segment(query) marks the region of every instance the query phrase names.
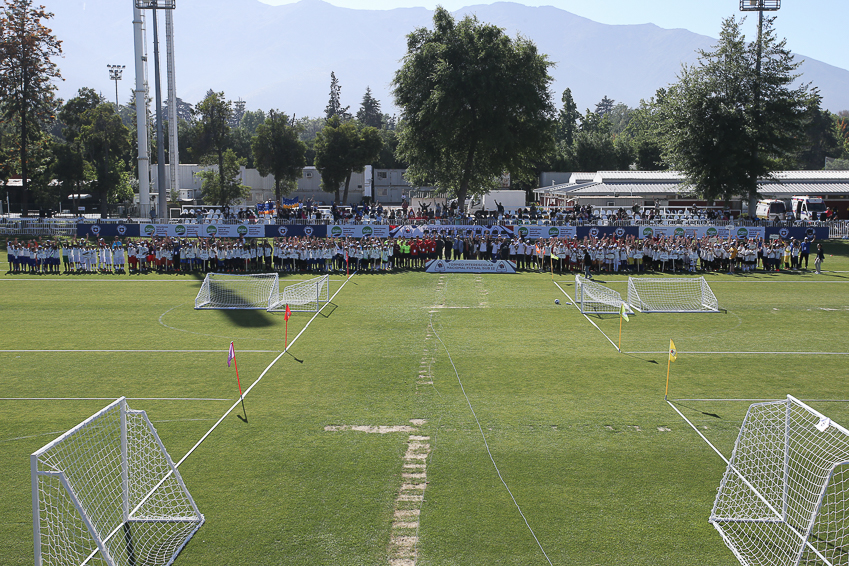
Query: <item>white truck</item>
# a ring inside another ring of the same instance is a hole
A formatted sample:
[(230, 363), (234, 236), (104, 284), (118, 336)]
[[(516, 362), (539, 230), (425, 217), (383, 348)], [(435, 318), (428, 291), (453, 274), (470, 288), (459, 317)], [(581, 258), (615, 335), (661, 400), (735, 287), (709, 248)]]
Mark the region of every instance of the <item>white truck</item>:
[(803, 196), (793, 196), (791, 200), (791, 209), (796, 220), (806, 221), (817, 220), (825, 220), (826, 207), (823, 198), (819, 197)]
[(489, 212), (498, 210), (498, 204), (502, 205), (506, 213), (514, 213), (520, 208), (525, 208), (526, 204), (526, 195), (525, 191), (519, 190), (494, 190), (484, 195), (475, 197), (469, 201), (468, 209), (470, 213), (481, 211)]

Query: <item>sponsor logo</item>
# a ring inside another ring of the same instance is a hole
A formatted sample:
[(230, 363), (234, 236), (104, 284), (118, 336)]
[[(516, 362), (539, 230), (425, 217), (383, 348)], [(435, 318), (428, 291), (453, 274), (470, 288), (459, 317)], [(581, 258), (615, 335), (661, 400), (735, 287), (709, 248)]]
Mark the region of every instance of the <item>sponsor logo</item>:
[(598, 228), (591, 228), (589, 232), (589, 235), (592, 237), (596, 237), (599, 235), (599, 231)]
[(311, 226), (307, 226), (304, 228), (304, 232), (306, 236), (311, 236), (313, 233), (313, 229)]
[(779, 231), (779, 235), (783, 238), (787, 238), (789, 234), (789, 230), (786, 228), (781, 228)]
[(518, 233), (523, 237), (527, 237), (529, 232), (528, 228), (524, 227), (520, 227), (518, 230)]
[(237, 233), (241, 236), (245, 236), (248, 232), (248, 227), (243, 225), (239, 225), (237, 228)]
[(748, 230), (742, 227), (737, 230), (737, 237), (740, 238), (748, 238)]
[(505, 271), (507, 270), (507, 266), (506, 265), (503, 261), (499, 261), (497, 265), (496, 266), (496, 271)]
[(331, 236), (334, 237), (338, 237), (342, 235), (343, 231), (341, 227), (339, 226), (333, 226), (331, 229)]
[(214, 225), (208, 225), (206, 229), (207, 234), (210, 236), (214, 236), (217, 234), (218, 230), (216, 226)]
[(285, 226), (278, 226), (278, 232), (280, 236), (285, 236), (288, 232), (288, 228)]
[(717, 236), (717, 230), (715, 227), (711, 227), (706, 230), (706, 235), (710, 237), (714, 237)]
[(810, 237), (815, 235), (815, 230), (812, 228), (807, 228), (805, 234)]
[(645, 227), (644, 229), (643, 227), (642, 233), (644, 237), (649, 237), (649, 238), (653, 236), (653, 229), (649, 227)]
[(559, 229), (555, 227), (553, 227), (549, 229), (549, 236), (552, 237), (559, 237)]
[(126, 226), (122, 225), (118, 225), (117, 230), (118, 234), (123, 236), (124, 235), (126, 234), (127, 228)]
[(101, 231), (101, 227), (98, 225), (93, 225), (90, 230), (92, 234), (96, 236), (99, 235)]
[(685, 235), (685, 231), (684, 228), (678, 227), (679, 228), (675, 228), (674, 233), (675, 236), (683, 236)]
[(621, 237), (625, 235), (625, 229), (621, 227), (620, 227), (616, 229), (615, 233), (617, 237)]
[(372, 236), (373, 234), (373, 228), (369, 226), (364, 226), (362, 229), (362, 233), (364, 237)]
[(183, 225), (179, 224), (177, 225), (176, 225), (174, 229), (177, 236), (181, 236), (185, 235), (186, 231), (186, 227)]
[(154, 234), (155, 232), (155, 226), (149, 224), (144, 226), (144, 230), (145, 234), (149, 236)]

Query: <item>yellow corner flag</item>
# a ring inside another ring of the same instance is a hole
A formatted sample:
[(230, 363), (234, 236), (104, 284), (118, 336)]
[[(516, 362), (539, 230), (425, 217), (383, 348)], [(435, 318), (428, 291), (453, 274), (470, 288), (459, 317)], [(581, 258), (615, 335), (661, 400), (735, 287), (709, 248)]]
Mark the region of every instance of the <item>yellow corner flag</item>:
[(677, 351), (673, 341), (670, 338), (670, 342), (668, 358), (667, 372), (666, 387), (664, 399), (666, 400), (668, 396), (668, 390), (670, 370), (671, 362), (676, 361), (677, 357)]
[(620, 306), (620, 315), (626, 322), (629, 321), (629, 318), (626, 311), (625, 303), (623, 302)]
[(629, 318), (626, 312), (624, 301), (620, 306), (620, 312), (619, 310), (620, 318), (619, 341), (617, 348), (621, 354), (621, 346), (622, 324), (622, 320), (629, 321)]

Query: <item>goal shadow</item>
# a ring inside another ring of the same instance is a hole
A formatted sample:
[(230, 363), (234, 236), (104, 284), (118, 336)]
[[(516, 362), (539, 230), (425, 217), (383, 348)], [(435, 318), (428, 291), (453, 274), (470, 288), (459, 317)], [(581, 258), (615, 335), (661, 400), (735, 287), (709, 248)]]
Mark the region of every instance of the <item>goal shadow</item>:
[[(222, 313), (235, 325), (242, 328), (267, 328), (275, 325), (274, 319), (265, 310), (257, 309), (216, 309)], [(203, 284), (206, 273), (200, 272), (192, 272), (191, 276)], [(234, 299), (239, 299), (243, 298), (235, 292)]]

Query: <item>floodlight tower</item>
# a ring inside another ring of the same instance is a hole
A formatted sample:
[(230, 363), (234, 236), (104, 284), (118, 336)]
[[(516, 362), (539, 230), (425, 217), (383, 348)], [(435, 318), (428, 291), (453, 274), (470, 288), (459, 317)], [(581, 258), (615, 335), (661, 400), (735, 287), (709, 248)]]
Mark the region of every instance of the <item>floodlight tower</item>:
[(116, 99), (116, 112), (119, 105), (118, 94), (118, 81), (122, 80), (122, 74), (125, 67), (124, 65), (107, 65), (109, 70), (110, 80), (115, 81)]
[(759, 83), (761, 66), (762, 43), (763, 13), (766, 11), (778, 11), (781, 6), (781, 0), (740, 0), (740, 10), (746, 12), (757, 11), (759, 14), (757, 53), (756, 70), (758, 81)]
[(155, 92), (156, 116), (157, 163), (158, 194), (157, 211), (158, 218), (162, 220), (167, 218), (167, 202), (165, 196), (166, 186), (166, 179), (164, 159), (164, 147), (162, 121), (162, 99), (160, 81), (159, 49), (157, 15), (157, 10), (175, 10), (175, 0), (135, 0), (135, 7), (140, 10), (152, 10), (153, 24)]

